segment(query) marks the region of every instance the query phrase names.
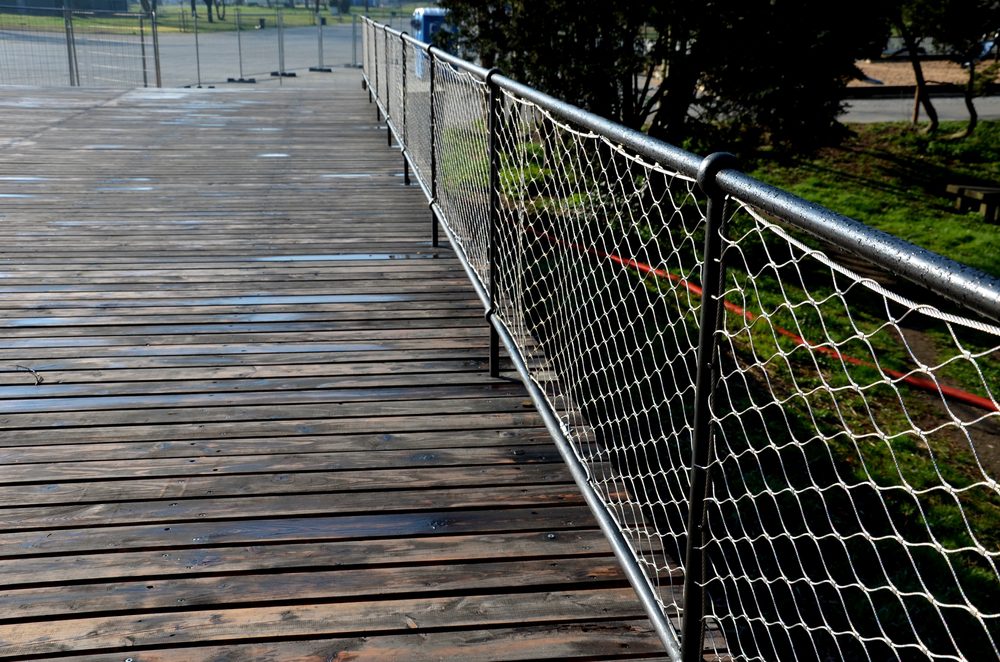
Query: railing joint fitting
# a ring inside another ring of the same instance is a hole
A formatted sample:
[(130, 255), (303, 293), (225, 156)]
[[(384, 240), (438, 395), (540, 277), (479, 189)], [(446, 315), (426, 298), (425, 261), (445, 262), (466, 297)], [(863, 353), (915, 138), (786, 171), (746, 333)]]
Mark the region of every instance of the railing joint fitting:
[(719, 195), (721, 191), (717, 182), (717, 175), (724, 170), (739, 169), (739, 159), (734, 155), (727, 152), (716, 152), (704, 158), (699, 167), (696, 179), (698, 185), (705, 194), (713, 197)]

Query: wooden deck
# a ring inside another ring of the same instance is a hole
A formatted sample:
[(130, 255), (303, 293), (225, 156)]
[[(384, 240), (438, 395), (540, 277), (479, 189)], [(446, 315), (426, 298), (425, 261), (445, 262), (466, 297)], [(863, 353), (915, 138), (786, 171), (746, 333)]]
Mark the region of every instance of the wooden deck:
[(399, 154), (388, 149), (372, 108), (356, 85), (335, 95), (324, 89), (113, 91), (0, 89), (0, 653), (2, 659), (63, 658), (133, 662), (207, 660), (661, 659), (660, 645), (519, 383), (489, 378), (485, 368), (488, 336), (481, 308), (451, 252), (429, 246), (429, 213), (418, 189), (403, 186)]

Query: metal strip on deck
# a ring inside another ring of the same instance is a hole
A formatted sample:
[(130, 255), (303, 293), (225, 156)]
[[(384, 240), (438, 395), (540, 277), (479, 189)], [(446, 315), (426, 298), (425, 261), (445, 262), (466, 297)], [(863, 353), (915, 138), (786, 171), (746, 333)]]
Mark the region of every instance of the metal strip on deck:
[(419, 192), (403, 185), (400, 156), (385, 148), (385, 136), (363, 94), (357, 88), (335, 95), (324, 89), (112, 91), (0, 89), (0, 457), (0, 659), (178, 661), (218, 659), (485, 660), (657, 659), (661, 646), (518, 381), (487, 376), (488, 332), (478, 301), (450, 250), (430, 246), (427, 209)]

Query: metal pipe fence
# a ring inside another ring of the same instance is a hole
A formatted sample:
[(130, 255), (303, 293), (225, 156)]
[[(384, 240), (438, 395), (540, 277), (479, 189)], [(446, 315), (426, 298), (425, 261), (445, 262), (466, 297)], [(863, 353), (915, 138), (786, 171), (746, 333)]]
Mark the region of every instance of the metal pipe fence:
[(158, 85), (159, 63), (159, 48), (156, 16), (124, 12), (92, 11), (0, 4), (0, 85), (136, 87)]
[(497, 342), (505, 346), (673, 659), (974, 660), (1000, 658), (1000, 281), (756, 181), (738, 170), (729, 155), (699, 157), (614, 124), (368, 20), (362, 38), (364, 82), (415, 178), (483, 301)]

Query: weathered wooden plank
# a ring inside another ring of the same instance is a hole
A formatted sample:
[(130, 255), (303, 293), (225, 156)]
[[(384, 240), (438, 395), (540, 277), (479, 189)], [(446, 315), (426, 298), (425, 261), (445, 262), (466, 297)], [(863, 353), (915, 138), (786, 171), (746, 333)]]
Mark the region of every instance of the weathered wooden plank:
[[(441, 431), (460, 429), (485, 431), (514, 428), (521, 426), (538, 427), (543, 423), (535, 411), (519, 412), (479, 412), (472, 416), (462, 413), (439, 412), (433, 415), (415, 416), (384, 414), (377, 417), (297, 419), (283, 420), (256, 420), (229, 422), (164, 423), (152, 425), (126, 424), (75, 428), (72, 434), (73, 440), (81, 443), (126, 442), (135, 439), (157, 442), (216, 439), (300, 436), (311, 436), (329, 434), (386, 433)], [(11, 445), (39, 445), (65, 442), (65, 429), (21, 429), (0, 435), (0, 440), (9, 440)]]
[[(119, 312), (123, 314), (55, 315), (36, 317), (0, 316), (0, 328), (6, 329), (5, 333), (32, 335), (47, 330), (57, 331), (61, 334), (70, 333), (88, 334), (92, 327), (118, 329), (122, 334), (135, 327), (155, 330), (166, 326), (196, 328), (210, 328), (228, 325), (235, 329), (281, 323), (286, 324), (310, 324), (334, 327), (339, 324), (390, 324), (398, 320), (413, 323), (425, 320), (441, 320), (442, 316), (461, 319), (469, 317), (478, 319), (482, 317), (482, 307), (478, 302), (444, 301), (435, 304), (434, 310), (427, 310), (422, 302), (410, 302), (409, 307), (402, 302), (390, 310), (381, 310), (363, 306), (339, 306), (323, 311), (313, 309), (266, 313), (253, 313), (225, 310), (212, 314), (142, 314), (141, 308), (133, 307)], [(77, 311), (83, 313), (93, 311)]]
[(577, 558), (471, 563), (332, 570), (312, 568), (275, 574), (245, 574), (194, 578), (186, 577), (105, 583), (92, 583), (36, 588), (0, 590), (0, 624), (7, 619), (37, 619), (70, 616), (77, 617), (114, 612), (168, 611), (178, 609), (236, 606), (270, 603), (279, 595), (294, 596), (295, 602), (366, 600), (412, 594), (467, 593), (478, 594), (509, 590), (513, 584), (520, 589), (548, 589), (557, 585), (562, 590), (624, 587), (628, 584), (614, 557), (591, 558)]
[(37, 482), (56, 483), (69, 480), (100, 480), (116, 476), (127, 478), (158, 476), (175, 476), (245, 474), (304, 471), (355, 471), (363, 469), (382, 468), (471, 466), (486, 464), (517, 464), (559, 462), (559, 455), (550, 445), (536, 445), (496, 446), (462, 449), (443, 448), (367, 451), (348, 451), (329, 453), (278, 455), (221, 456), (175, 457), (148, 459), (98, 461), (70, 461), (5, 465), (0, 468), (0, 482), (7, 485)]
[(561, 622), (585, 619), (591, 614), (600, 613), (604, 618), (635, 619), (643, 616), (631, 589), (606, 589), (450, 597), (321, 604), (268, 606), (188, 612), (148, 613), (137, 615), (84, 618), (42, 623), (0, 624), (0, 658), (42, 654), (73, 650), (167, 645), (180, 640), (188, 642), (212, 642), (245, 638), (250, 631), (257, 637), (294, 637), (324, 635), (362, 634), (371, 631), (400, 633), (415, 630)]
[(402, 317), (400, 313), (391, 314), (382, 310), (383, 318), (373, 315), (362, 320), (354, 319), (341, 320), (327, 319), (317, 322), (283, 321), (232, 323), (173, 324), (145, 325), (132, 324), (121, 326), (110, 325), (103, 317), (101, 327), (80, 325), (60, 326), (45, 324), (34, 327), (24, 325), (4, 330), (4, 337), (25, 343), (29, 340), (36, 343), (100, 338), (102, 343), (111, 343), (113, 338), (169, 337), (176, 344), (181, 344), (183, 338), (207, 338), (231, 336), (272, 340), (269, 334), (310, 333), (327, 333), (332, 330), (357, 332), (371, 329), (388, 330), (407, 330), (436, 328), (475, 329), (486, 331), (479, 310), (467, 309), (443, 318), (437, 315)]
[[(141, 302), (144, 308), (165, 308), (188, 313), (213, 307), (245, 309), (251, 307), (282, 306), (300, 306), (316, 304), (330, 304), (334, 305), (360, 303), (387, 308), (396, 303), (421, 301), (430, 303), (450, 295), (446, 289), (411, 288), (401, 292), (395, 287), (386, 286), (382, 291), (349, 292), (336, 294), (290, 294), (286, 293), (256, 294), (241, 292), (223, 292), (219, 296), (163, 297), (139, 297), (135, 299), (89, 297), (77, 299), (52, 297), (47, 296), (43, 299), (22, 297), (18, 299), (0, 301), (0, 313), (8, 316), (15, 313), (42, 309), (47, 310), (110, 309), (120, 313), (122, 309), (133, 308), (134, 302)], [(475, 301), (471, 296), (465, 295), (466, 301)]]
[(177, 523), (166, 526), (156, 524), (84, 529), (60, 529), (48, 531), (0, 533), (0, 557), (9, 558), (46, 554), (87, 553), (128, 549), (202, 547), (226, 544), (258, 544), (282, 542), (320, 541), (397, 536), (455, 535), (467, 533), (494, 533), (532, 530), (558, 534), (562, 530), (592, 527), (592, 516), (584, 506), (555, 506), (545, 508), (510, 508), (491, 511), (477, 510), (450, 510), (410, 513), (393, 513), (373, 515), (327, 516), (206, 522)]
[(279, 456), (301, 454), (363, 451), (436, 449), (441, 448), (464, 449), (495, 446), (514, 447), (552, 443), (545, 428), (520, 425), (511, 429), (461, 430), (443, 429), (431, 432), (398, 432), (287, 436), (155, 441), (144, 439), (136, 441), (110, 441), (102, 443), (88, 443), (57, 437), (52, 444), (27, 446), (8, 445), (0, 448), (0, 464), (29, 464), (34, 463), (120, 461), (140, 459), (274, 455)]
[(41, 376), (45, 387), (41, 389), (32, 375), (23, 369), (4, 372), (0, 367), (0, 399), (21, 398), (64, 397), (76, 395), (116, 395), (139, 391), (151, 393), (164, 392), (202, 392), (216, 390), (237, 390), (339, 387), (358, 387), (372, 384), (389, 385), (429, 381), (439, 385), (486, 382), (490, 379), (481, 362), (454, 357), (450, 360), (422, 361), (399, 361), (391, 364), (377, 363), (297, 364), (292, 369), (285, 365), (213, 366), (167, 367), (107, 370), (47, 371)]
[[(314, 332), (233, 334), (205, 334), (145, 336), (122, 335), (105, 337), (92, 336), (76, 338), (42, 337), (10, 339), (0, 351), (0, 360), (10, 360), (21, 356), (42, 357), (70, 357), (93, 352), (100, 356), (111, 356), (117, 353), (187, 353), (189, 347), (237, 348), (237, 351), (246, 351), (246, 345), (282, 348), (286, 343), (295, 346), (316, 344), (357, 343), (359, 334), (355, 331), (324, 331)], [(440, 344), (446, 346), (450, 343), (482, 342), (484, 330), (475, 326), (423, 329), (418, 342)], [(414, 342), (412, 328), (364, 331), (367, 344)], [(154, 341), (159, 344), (154, 348), (150, 346)]]
[[(211, 344), (202, 342), (182, 345), (148, 346), (115, 346), (83, 349), (69, 348), (56, 348), (9, 350), (0, 350), (0, 362), (6, 362), (13, 366), (19, 363), (50, 362), (54, 359), (63, 359), (87, 356), (92, 365), (108, 365), (107, 359), (130, 358), (143, 358), (155, 356), (171, 357), (173, 361), (178, 357), (216, 357), (222, 355), (280, 354), (330, 352), (372, 352), (394, 350), (467, 350), (471, 347), (481, 347), (480, 352), (485, 351), (486, 341), (481, 334), (475, 333), (464, 336), (437, 339), (432, 342), (422, 339), (380, 339), (373, 341), (350, 340), (342, 342), (268, 342)], [(95, 364), (92, 359), (102, 359)]]
[[(157, 393), (153, 388), (147, 393), (100, 394), (84, 395), (79, 392), (68, 397), (10, 397), (0, 400), (0, 414), (16, 414), (103, 411), (117, 410), (198, 408), (278, 405), (282, 406), (321, 403), (343, 404), (347, 402), (403, 402), (413, 400), (434, 399), (440, 402), (453, 399), (489, 398), (499, 405), (502, 398), (517, 397), (523, 399), (523, 388), (520, 384), (508, 383), (496, 380), (466, 380), (448, 384), (446, 380), (423, 380), (411, 376), (409, 383), (399, 380), (389, 384), (357, 385), (346, 387), (329, 386), (325, 388), (272, 388), (240, 389), (211, 392), (200, 391)], [(50, 390), (46, 387), (32, 390), (43, 391)], [(31, 393), (23, 389), (18, 395)], [(86, 424), (85, 419), (81, 417), (81, 424)]]
[(74, 583), (103, 580), (107, 581), (270, 571), (333, 568), (357, 568), (387, 564), (416, 565), (511, 559), (590, 557), (608, 557), (610, 547), (600, 530), (592, 529), (524, 533), (513, 532), (456, 536), (346, 540), (332, 542), (284, 543), (261, 545), (210, 546), (133, 552), (109, 551), (100, 554), (26, 557), (6, 564), (4, 573), (0, 574), (0, 586), (17, 589), (42, 584), (58, 586)]
[[(401, 660), (412, 662), (439, 662), (443, 660), (461, 660), (468, 662), (563, 660), (663, 660), (662, 652), (646, 620), (625, 620), (559, 624), (476, 630), (429, 632), (389, 635), (368, 635), (351, 638), (339, 637), (321, 640), (271, 642), (171, 649), (129, 649), (127, 655), (135, 662), (182, 662), (254, 660), (279, 660), (293, 662), (328, 662), (332, 660), (350, 660), (354, 662), (383, 662)], [(123, 653), (108, 653), (75, 657), (79, 662), (122, 662)]]
[(543, 485), (551, 487), (572, 482), (567, 470), (557, 462), (549, 463), (508, 465), (496, 464), (456, 467), (443, 472), (440, 467), (427, 468), (375, 469), (342, 472), (306, 471), (227, 476), (209, 475), (160, 478), (153, 479), (129, 478), (107, 481), (73, 481), (57, 483), (25, 484), (0, 486), (0, 503), (7, 507), (47, 504), (77, 504), (143, 500), (278, 494), (303, 494), (438, 488)]
[(21, 379), (21, 383), (34, 384), (37, 380), (26, 370), (29, 366), (40, 374), (64, 370), (88, 370), (95, 369), (110, 370), (141, 369), (264, 366), (289, 366), (373, 362), (396, 364), (432, 360), (461, 360), (473, 362), (478, 366), (488, 355), (487, 346), (468, 345), (461, 347), (424, 347), (414, 344), (413, 347), (396, 349), (391, 347), (366, 345), (342, 345), (317, 349), (292, 346), (270, 348), (268, 352), (221, 353), (215, 352), (149, 356), (102, 357), (92, 356), (36, 360), (19, 359), (0, 362), (0, 371)]
[(0, 529), (10, 532), (25, 530), (40, 530), (110, 526), (150, 522), (161, 523), (242, 519), (247, 518), (325, 516), (338, 514), (383, 513), (402, 511), (477, 508), (503, 508), (534, 505), (539, 508), (584, 503), (575, 485), (537, 485), (494, 486), (487, 492), (478, 488), (423, 489), (405, 491), (356, 492), (347, 494), (242, 495), (241, 499), (223, 498), (186, 498), (65, 505), (21, 506), (0, 509)]
[(386, 400), (360, 403), (354, 402), (332, 401), (319, 404), (281, 404), (241, 405), (210, 407), (166, 407), (158, 409), (113, 409), (77, 412), (11, 413), (0, 414), (0, 429), (13, 430), (36, 428), (68, 428), (127, 424), (134, 425), (252, 421), (297, 420), (408, 415), (412, 416), (435, 415), (442, 413), (478, 415), (484, 413), (514, 412), (531, 410), (531, 402), (522, 395), (498, 395), (484, 394), (482, 398), (456, 397), (441, 401), (425, 400)]

